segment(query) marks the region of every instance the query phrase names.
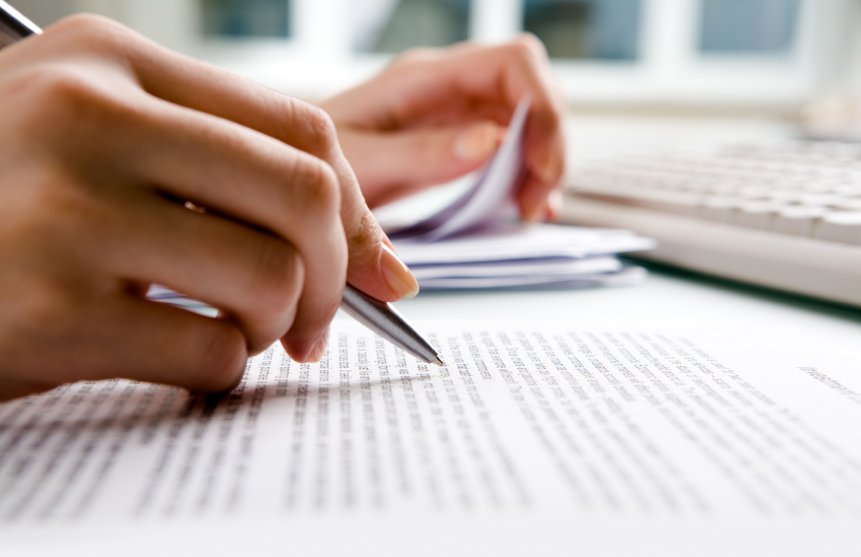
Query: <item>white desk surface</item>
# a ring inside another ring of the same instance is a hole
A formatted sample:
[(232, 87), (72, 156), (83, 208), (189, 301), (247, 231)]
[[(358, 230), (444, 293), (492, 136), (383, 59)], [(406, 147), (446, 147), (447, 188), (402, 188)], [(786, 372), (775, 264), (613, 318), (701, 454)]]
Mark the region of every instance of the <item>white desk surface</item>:
[(707, 330), (746, 337), (766, 335), (771, 338), (804, 338), (819, 351), (827, 351), (832, 355), (842, 353), (861, 358), (861, 309), (839, 306), (687, 273), (658, 269), (642, 285), (628, 287), (541, 291), (422, 293), (416, 299), (399, 302), (396, 307), (415, 325), (443, 318), (461, 321), (513, 322), (522, 327), (547, 323), (559, 324), (575, 330)]

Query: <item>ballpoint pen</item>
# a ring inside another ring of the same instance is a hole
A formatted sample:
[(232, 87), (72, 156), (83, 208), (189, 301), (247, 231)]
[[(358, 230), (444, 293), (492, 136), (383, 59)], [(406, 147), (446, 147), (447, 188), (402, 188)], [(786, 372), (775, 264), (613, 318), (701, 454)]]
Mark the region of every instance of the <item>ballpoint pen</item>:
[(422, 361), (440, 366), (444, 364), (433, 347), (416, 332), (400, 315), (390, 304), (374, 299), (351, 285), (347, 284), (344, 290), (342, 308), (355, 319), (379, 335)]
[[(437, 353), (429, 343), (410, 326), (406, 322), (390, 304), (374, 299), (348, 283), (345, 287), (342, 302), (342, 308), (355, 319), (383, 338), (426, 363), (444, 365)], [(3, 0), (0, 0), (0, 49), (31, 35), (42, 33), (40, 28)]]
[(3, 0), (0, 0), (0, 49), (16, 41), (31, 35), (41, 33), (41, 29)]

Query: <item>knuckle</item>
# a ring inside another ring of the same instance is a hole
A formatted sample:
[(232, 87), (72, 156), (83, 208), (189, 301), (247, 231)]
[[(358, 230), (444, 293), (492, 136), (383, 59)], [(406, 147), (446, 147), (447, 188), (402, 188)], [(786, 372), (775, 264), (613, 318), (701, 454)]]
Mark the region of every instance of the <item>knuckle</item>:
[(62, 19), (51, 27), (55, 33), (61, 33), (68, 36), (76, 45), (88, 45), (100, 48), (116, 46), (123, 50), (129, 38), (132, 34), (129, 29), (109, 18), (93, 14), (75, 14)]
[(337, 144), (337, 131), (334, 122), (328, 113), (319, 108), (308, 105), (306, 117), (311, 143), (317, 148), (327, 152), (331, 151)]
[(89, 126), (102, 125), (106, 113), (111, 112), (112, 122), (118, 115), (116, 109), (123, 104), (105, 85), (69, 66), (59, 65), (45, 65), (27, 72), (27, 85), (22, 89), (22, 93), (30, 98), (30, 105), (36, 113), (31, 114), (32, 118), (44, 120), (51, 119), (54, 128), (61, 127), (64, 132), (73, 133), (80, 132)]
[(407, 50), (395, 56), (390, 66), (400, 68), (414, 66), (421, 66), (435, 58), (437, 54), (433, 49), (420, 47)]
[(328, 164), (322, 161), (318, 161), (314, 166), (312, 187), (309, 190), (314, 205), (320, 209), (323, 213), (333, 215), (338, 213), (340, 206), (341, 196), (339, 180), (333, 168)]
[(142, 120), (143, 110), (119, 89), (108, 83), (68, 65), (55, 64), (36, 67), (24, 72), (18, 92), (27, 102), (18, 104), (24, 108), (13, 116), (10, 125), (22, 127), (20, 137), (32, 138), (42, 145), (51, 147), (56, 154), (80, 153), (89, 149), (105, 149), (96, 138), (104, 137), (106, 130), (115, 130), (119, 127), (138, 125)]
[(254, 296), (257, 306), (256, 310), (265, 314), (275, 314), (275, 321), (283, 321), (283, 313), (289, 313), (296, 304), (301, 291), (304, 274), (304, 268), (301, 260), (295, 249), (285, 242), (273, 239), (262, 243), (258, 249), (253, 275), (254, 279), (253, 283), (257, 289)]
[(65, 65), (59, 64), (46, 64), (33, 67), (27, 71), (18, 74), (18, 82), (14, 85), (13, 90), (31, 98), (34, 105), (41, 105), (36, 107), (43, 111), (55, 104), (42, 105), (43, 101), (53, 103), (66, 99), (75, 99), (89, 94), (92, 86), (80, 73)]
[(520, 58), (533, 61), (547, 57), (546, 49), (542, 41), (536, 35), (527, 32), (519, 35), (512, 43), (512, 47)]
[(55, 102), (61, 102), (70, 103), (74, 109), (84, 105), (93, 104), (95, 99), (102, 95), (95, 84), (70, 68), (62, 68), (54, 68), (41, 72), (34, 83), (37, 90), (48, 96)]
[(300, 207), (302, 218), (331, 220), (339, 213), (341, 200), (340, 183), (334, 169), (325, 161), (309, 156), (299, 156), (293, 162), (294, 167), (292, 173), (295, 178), (294, 187), (283, 189), (284, 205), (288, 207)]
[[(420, 78), (429, 72), (448, 55), (448, 51), (440, 51), (430, 48), (413, 48), (395, 56), (380, 78), (395, 83), (400, 81), (409, 82)], [(398, 104), (405, 104), (408, 99), (402, 99)], [(448, 47), (453, 49), (458, 47)]]

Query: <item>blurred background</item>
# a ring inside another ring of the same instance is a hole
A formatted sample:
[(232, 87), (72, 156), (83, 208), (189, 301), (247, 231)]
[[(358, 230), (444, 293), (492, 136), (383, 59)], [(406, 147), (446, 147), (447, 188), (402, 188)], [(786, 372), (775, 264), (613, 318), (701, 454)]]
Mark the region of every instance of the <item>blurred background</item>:
[(861, 0), (50, 0), (13, 0), (13, 4), (43, 26), (71, 12), (84, 11), (108, 14), (164, 44), (303, 98), (320, 98), (369, 76), (396, 53), (415, 46), (439, 46), (462, 40), (500, 41), (525, 30), (543, 39), (565, 89), (572, 112), (609, 111), (620, 113), (756, 114), (841, 127), (861, 117), (855, 100), (861, 93)]

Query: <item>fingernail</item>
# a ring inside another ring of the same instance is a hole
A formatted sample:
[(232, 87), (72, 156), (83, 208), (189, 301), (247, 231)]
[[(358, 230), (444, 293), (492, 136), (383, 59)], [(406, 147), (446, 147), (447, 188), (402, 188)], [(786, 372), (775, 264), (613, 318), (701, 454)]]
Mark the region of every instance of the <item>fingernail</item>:
[(501, 133), (498, 127), (488, 124), (484, 124), (471, 127), (460, 135), (454, 145), (454, 153), (460, 160), (467, 161), (472, 161), (481, 160), (489, 156), (499, 145), (501, 138)]
[(382, 244), (380, 263), (381, 271), (385, 281), (391, 290), (401, 298), (411, 298), (416, 296), (419, 291), (419, 286), (417, 281), (407, 266), (401, 260), (390, 247), (383, 243)]

